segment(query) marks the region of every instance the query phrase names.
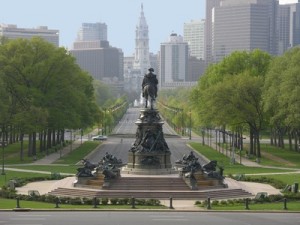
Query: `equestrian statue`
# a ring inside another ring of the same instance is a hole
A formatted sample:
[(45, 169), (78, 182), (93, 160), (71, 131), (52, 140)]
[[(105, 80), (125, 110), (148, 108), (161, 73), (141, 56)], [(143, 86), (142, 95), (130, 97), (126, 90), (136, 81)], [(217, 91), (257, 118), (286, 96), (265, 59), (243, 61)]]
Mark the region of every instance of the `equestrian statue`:
[(148, 98), (150, 98), (150, 105), (151, 109), (153, 109), (153, 105), (155, 100), (157, 96), (157, 87), (158, 81), (155, 74), (154, 73), (153, 74), (154, 70), (153, 68), (150, 68), (148, 69), (149, 73), (145, 74), (144, 77), (142, 84), (142, 89), (143, 93), (142, 94), (145, 99), (146, 99), (145, 108), (149, 107), (148, 106)]

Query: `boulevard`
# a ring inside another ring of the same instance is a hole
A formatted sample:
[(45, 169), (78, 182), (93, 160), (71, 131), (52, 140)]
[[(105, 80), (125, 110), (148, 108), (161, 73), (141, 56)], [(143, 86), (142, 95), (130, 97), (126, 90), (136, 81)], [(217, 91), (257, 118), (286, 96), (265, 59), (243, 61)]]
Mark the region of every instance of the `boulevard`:
[[(141, 108), (129, 108), (127, 112), (122, 119), (115, 128), (112, 133), (109, 137), (107, 141), (104, 141), (102, 145), (96, 150), (88, 156), (86, 158), (90, 160), (93, 163), (98, 163), (102, 158), (105, 154), (107, 152), (122, 160), (123, 163), (127, 163), (128, 157), (128, 152), (135, 140), (135, 135), (137, 127), (135, 123), (139, 117), (140, 112)], [(165, 137), (167, 143), (171, 152), (171, 161), (174, 166), (175, 161), (182, 158), (184, 154), (187, 155), (189, 154), (191, 150), (187, 144), (188, 139), (177, 136), (173, 129), (169, 125), (165, 123), (163, 126), (163, 130)], [(204, 159), (199, 159), (200, 162)]]
[(64, 211), (59, 212), (49, 211), (38, 211), (36, 212), (0, 212), (0, 225), (52, 225), (56, 224), (73, 225), (142, 225), (158, 225), (156, 224), (165, 225), (180, 225), (184, 224), (193, 225), (206, 225), (210, 224), (215, 225), (295, 225), (300, 223), (300, 213), (263, 213), (225, 212), (178, 212), (172, 211), (168, 212), (140, 211), (129, 211), (125, 212), (117, 211), (91, 211), (87, 212), (80, 211), (76, 212)]

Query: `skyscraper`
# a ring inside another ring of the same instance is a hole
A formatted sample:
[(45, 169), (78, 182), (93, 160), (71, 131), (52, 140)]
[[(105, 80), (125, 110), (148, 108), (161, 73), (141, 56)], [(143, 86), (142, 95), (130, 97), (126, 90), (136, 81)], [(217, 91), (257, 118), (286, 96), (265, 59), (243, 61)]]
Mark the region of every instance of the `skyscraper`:
[(39, 37), (53, 44), (58, 47), (59, 45), (59, 30), (48, 29), (48, 27), (46, 26), (40, 26), (36, 28), (18, 28), (17, 25), (7, 24), (0, 24), (0, 36), (3, 36), (9, 39), (15, 39), (19, 38), (30, 39), (33, 37)]
[(77, 41), (93, 41), (98, 40), (107, 41), (107, 25), (104, 23), (96, 22), (98, 23), (82, 23), (82, 25), (77, 34)]
[(190, 51), (190, 55), (196, 57), (197, 59), (201, 59), (204, 60), (204, 34), (205, 20), (193, 20), (187, 23), (184, 23), (184, 41), (188, 43)]
[(239, 1), (235, 0), (222, 0), (220, 6), (216, 6), (213, 10), (212, 22), (213, 26), (212, 31), (212, 41), (213, 59), (216, 63), (234, 51), (241, 50), (245, 50), (250, 51), (257, 48), (267, 52), (273, 55), (277, 54), (276, 22), (278, 3), (276, 0), (243, 0)]
[(204, 57), (207, 64), (213, 62), (213, 51), (212, 47), (213, 43), (213, 26), (214, 8), (220, 6), (220, 4), (221, 0), (206, 0), (206, 10), (205, 29), (205, 35), (204, 42), (205, 48)]
[(272, 55), (282, 54), (287, 48), (287, 41), (290, 36), (287, 31), (290, 25), (287, 22), (290, 14), (291, 15), (292, 8), (289, 10), (280, 6), (278, 0), (206, 0), (206, 13), (205, 58), (208, 63), (218, 62), (233, 51), (242, 50), (250, 51), (257, 48), (267, 52)]
[(290, 9), (290, 46), (293, 47), (299, 45), (300, 45), (300, 0), (298, 0), (298, 3), (291, 4), (289, 5)]
[(76, 59), (79, 66), (84, 70), (88, 72), (95, 79), (104, 81), (105, 83), (109, 83), (119, 87), (121, 85), (117, 83), (123, 80), (123, 53), (120, 49), (110, 46), (107, 37), (107, 27), (105, 23), (83, 23), (78, 32), (77, 38), (73, 45), (73, 49), (69, 51)]
[(161, 43), (160, 52), (160, 69), (159, 84), (161, 87), (165, 87), (176, 86), (176, 84), (182, 83), (186, 81), (186, 77), (188, 73), (188, 60), (189, 52), (188, 43), (183, 41), (183, 37), (176, 34), (172, 33), (169, 38), (168, 42)]

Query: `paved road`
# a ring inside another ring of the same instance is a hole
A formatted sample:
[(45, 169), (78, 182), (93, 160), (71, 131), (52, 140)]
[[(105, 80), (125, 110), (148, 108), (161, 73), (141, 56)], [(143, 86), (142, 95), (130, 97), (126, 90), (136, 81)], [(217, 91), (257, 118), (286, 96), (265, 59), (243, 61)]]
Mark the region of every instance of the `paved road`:
[(52, 225), (56, 224), (73, 225), (81, 225), (85, 224), (92, 225), (158, 225), (181, 225), (185, 224), (192, 225), (295, 225), (300, 223), (300, 213), (290, 213), (286, 214), (282, 213), (243, 213), (239, 212), (235, 213), (207, 212), (149, 212), (142, 211), (120, 212), (109, 211), (87, 212), (46, 212), (22, 212), (18, 213), (12, 212), (0, 212), (0, 225), (17, 225), (21, 224), (40, 225)]
[[(119, 123), (114, 130), (112, 135), (95, 151), (87, 157), (92, 163), (98, 163), (105, 154), (107, 152), (115, 156), (119, 159), (122, 159), (123, 163), (128, 163), (128, 152), (135, 140), (135, 135), (137, 127), (135, 123), (138, 118), (140, 113), (140, 109), (136, 108), (129, 108), (127, 112), (123, 118)], [(184, 154), (188, 155), (191, 150), (187, 145), (188, 139), (182, 138), (178, 136), (175, 136), (176, 133), (166, 122), (163, 126), (163, 130), (165, 137), (167, 143), (171, 152), (171, 162), (174, 166), (175, 161), (182, 158)], [(132, 137), (127, 137), (123, 135), (128, 133)], [(204, 163), (203, 159), (200, 159), (200, 163)]]
[[(113, 134), (130, 134), (135, 135), (137, 126), (135, 123), (139, 117), (141, 108), (129, 108), (124, 116), (120, 121), (119, 123), (113, 131)], [(164, 124), (163, 126), (163, 130), (164, 134), (169, 135), (176, 135), (176, 133), (168, 124)]]

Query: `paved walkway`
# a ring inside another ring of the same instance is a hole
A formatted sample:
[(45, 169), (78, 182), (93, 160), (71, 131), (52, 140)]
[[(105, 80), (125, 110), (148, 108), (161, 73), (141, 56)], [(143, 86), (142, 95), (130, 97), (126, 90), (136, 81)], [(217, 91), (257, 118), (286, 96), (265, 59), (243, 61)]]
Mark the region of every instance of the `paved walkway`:
[[(41, 194), (45, 194), (59, 187), (72, 188), (76, 177), (69, 177), (64, 179), (56, 181), (48, 181), (36, 182), (30, 183), (22, 187), (17, 188), (17, 192), (21, 194), (28, 194), (28, 190), (37, 190)], [(255, 195), (259, 192), (266, 192), (269, 194), (280, 194), (280, 190), (276, 189), (270, 185), (258, 183), (248, 182), (240, 182), (226, 177), (225, 182), (228, 186), (228, 188), (240, 188), (245, 190)], [(64, 148), (60, 151), (51, 154), (41, 159), (39, 159), (31, 164), (40, 165), (47, 165), (51, 164), (57, 160), (62, 156), (68, 154), (71, 150), (71, 146), (69, 145)], [(173, 206), (175, 209), (186, 210), (201, 210), (194, 205), (195, 201), (191, 200), (173, 200)], [(244, 157), (242, 157), (242, 164), (246, 166), (257, 167), (265, 167)], [(72, 143), (72, 151), (73, 150), (80, 146), (82, 140), (78, 139)], [(192, 140), (201, 141), (201, 138), (193, 133), (192, 136)], [(170, 204), (169, 200), (161, 200), (161, 204), (168, 206)], [(39, 171), (31, 171), (38, 173), (49, 173), (51, 172)], [(235, 158), (238, 163), (239, 161), (239, 155), (236, 155)], [(6, 168), (9, 170), (13, 170), (18, 171), (18, 169)], [(96, 134), (97, 129), (91, 134)], [(82, 141), (88, 140), (88, 138), (84, 138)], [(300, 173), (300, 171), (295, 171), (295, 173)], [(21, 172), (26, 170), (22, 169)], [(213, 144), (211, 147), (215, 146)], [(32, 172), (27, 170), (25, 171)]]
[[(46, 194), (55, 189), (60, 187), (65, 188), (74, 188), (73, 184), (77, 177), (68, 177), (61, 180), (49, 181), (33, 182), (21, 187), (16, 188), (18, 194), (22, 194), (27, 195), (29, 191), (38, 191), (41, 195)], [(249, 192), (255, 195), (260, 192), (265, 192), (269, 194), (280, 194), (280, 190), (276, 189), (270, 185), (266, 184), (257, 183), (249, 182), (241, 182), (234, 180), (230, 178), (225, 178), (225, 184), (227, 184), (229, 189), (233, 189), (240, 188)], [(179, 200), (173, 199), (173, 207), (177, 210), (201, 210), (199, 207), (195, 206), (195, 200)], [(162, 199), (164, 200), (160, 200), (162, 205), (169, 207), (170, 205), (170, 200), (166, 199)]]

